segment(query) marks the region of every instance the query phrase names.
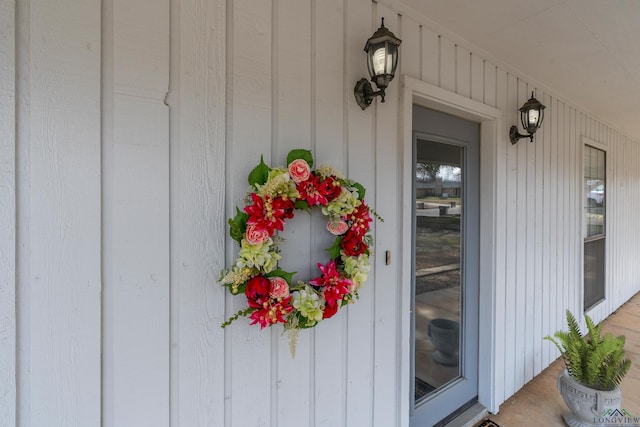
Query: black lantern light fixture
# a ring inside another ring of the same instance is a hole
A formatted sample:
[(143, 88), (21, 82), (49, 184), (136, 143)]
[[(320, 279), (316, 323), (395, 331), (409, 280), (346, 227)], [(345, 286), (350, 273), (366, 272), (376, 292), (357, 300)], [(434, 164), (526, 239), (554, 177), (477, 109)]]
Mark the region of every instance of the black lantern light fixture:
[(514, 144), (521, 138), (529, 137), (531, 142), (533, 141), (534, 134), (541, 125), (543, 121), (545, 106), (537, 100), (532, 92), (531, 98), (519, 109), (520, 113), (521, 124), (528, 134), (519, 134), (517, 126), (511, 126), (509, 134), (511, 143)]
[(355, 87), (354, 92), (357, 104), (364, 110), (369, 106), (375, 96), (381, 96), (381, 102), (385, 102), (385, 89), (394, 77), (398, 61), (398, 48), (402, 41), (384, 26), (384, 19), (383, 17), (381, 26), (367, 41), (364, 49), (367, 54), (367, 59), (368, 71), (371, 79), (376, 85), (378, 90), (374, 91), (372, 86), (367, 79), (363, 78), (358, 81)]

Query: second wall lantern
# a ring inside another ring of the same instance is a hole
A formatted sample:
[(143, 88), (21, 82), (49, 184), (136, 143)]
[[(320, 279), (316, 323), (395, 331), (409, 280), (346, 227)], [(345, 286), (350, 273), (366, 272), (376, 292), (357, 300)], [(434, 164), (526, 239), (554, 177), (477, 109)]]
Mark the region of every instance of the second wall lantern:
[(357, 104), (364, 110), (369, 106), (375, 96), (381, 96), (381, 102), (385, 102), (385, 90), (389, 83), (394, 77), (398, 61), (398, 48), (402, 41), (384, 26), (384, 19), (383, 17), (381, 26), (367, 41), (364, 49), (367, 54), (367, 65), (370, 78), (376, 85), (378, 90), (374, 91), (372, 86), (367, 79), (363, 78), (358, 81), (355, 87), (354, 92)]
[(531, 142), (533, 141), (534, 134), (541, 125), (543, 121), (545, 106), (538, 101), (534, 96), (533, 91), (531, 97), (519, 110), (520, 114), (521, 124), (528, 134), (521, 135), (518, 131), (517, 126), (511, 126), (509, 134), (511, 143), (514, 144), (521, 138), (529, 137)]

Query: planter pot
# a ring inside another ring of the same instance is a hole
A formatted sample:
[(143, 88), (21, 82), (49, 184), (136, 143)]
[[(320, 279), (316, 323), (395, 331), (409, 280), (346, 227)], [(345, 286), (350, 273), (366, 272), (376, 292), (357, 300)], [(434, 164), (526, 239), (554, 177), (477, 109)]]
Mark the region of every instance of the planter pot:
[(563, 417), (566, 424), (571, 427), (589, 427), (597, 425), (602, 425), (602, 416), (609, 410), (618, 410), (621, 408), (622, 398), (621, 389), (617, 388), (611, 391), (603, 391), (590, 388), (583, 385), (575, 381), (568, 373), (565, 368), (558, 376), (557, 386), (564, 401), (571, 411), (571, 413), (564, 414)]
[(447, 366), (454, 366), (458, 365), (459, 342), (459, 323), (448, 319), (437, 318), (430, 322), (428, 328), (428, 334), (436, 350), (432, 355), (433, 360), (440, 364)]

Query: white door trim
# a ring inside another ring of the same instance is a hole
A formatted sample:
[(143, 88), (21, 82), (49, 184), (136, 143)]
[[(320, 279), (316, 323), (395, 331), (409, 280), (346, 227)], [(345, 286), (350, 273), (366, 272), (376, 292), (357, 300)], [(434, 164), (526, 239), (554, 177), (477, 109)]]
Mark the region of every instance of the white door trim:
[[(496, 261), (495, 237), (496, 233), (496, 200), (497, 144), (507, 144), (508, 130), (504, 128), (501, 111), (490, 106), (405, 75), (402, 79), (400, 119), (401, 160), (403, 165), (412, 165), (412, 109), (415, 104), (480, 123), (480, 190), (481, 194), (480, 211), (479, 310), (479, 348), (478, 363), (479, 381), (478, 400), (491, 412), (497, 412), (499, 399), (495, 385), (502, 358), (498, 357), (495, 339), (495, 329), (496, 310), (503, 311), (504, 307), (496, 307), (495, 265)], [(411, 249), (402, 247), (401, 290), (401, 313), (400, 317), (401, 353), (402, 362), (399, 389), (403, 397), (400, 402), (403, 425), (408, 425), (410, 412), (411, 339), (410, 327), (411, 323)], [(411, 242), (412, 184), (411, 167), (405, 167), (402, 179), (402, 238), (404, 242)]]

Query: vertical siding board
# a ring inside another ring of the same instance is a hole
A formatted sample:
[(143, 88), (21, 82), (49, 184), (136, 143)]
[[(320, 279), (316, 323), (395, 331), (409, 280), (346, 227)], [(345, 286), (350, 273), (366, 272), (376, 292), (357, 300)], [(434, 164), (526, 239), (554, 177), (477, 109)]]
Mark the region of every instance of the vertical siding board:
[[(169, 123), (168, 110), (164, 102), (169, 83), (169, 2), (131, 2), (116, 0), (113, 4), (113, 130), (112, 158), (104, 163), (112, 180), (105, 189), (104, 208), (109, 214), (105, 225), (110, 241), (104, 267), (106, 271), (105, 324), (105, 389), (104, 403), (106, 420), (117, 425), (151, 423), (158, 426), (169, 425), (170, 278), (169, 273)], [(140, 310), (140, 301), (144, 301), (144, 310)]]
[(15, 20), (15, 2), (5, 1), (0, 4), (0, 154), (0, 226), (0, 425), (7, 426), (16, 425), (16, 250), (16, 167), (16, 134), (15, 85), (16, 81)]
[(224, 419), (224, 373), (225, 369), (224, 348), (224, 330), (219, 327), (224, 320), (225, 289), (217, 281), (224, 264), (225, 237), (227, 233), (225, 210), (218, 208), (224, 204), (226, 97), (225, 40), (226, 32), (225, 1), (186, 0), (179, 3), (179, 13), (172, 12), (172, 49), (177, 48), (181, 55), (171, 55), (171, 146), (171, 257), (172, 307), (172, 331), (176, 331), (176, 336), (172, 336), (172, 395), (171, 405), (172, 425), (207, 426), (216, 418), (221, 426)]
[(423, 26), (421, 29), (421, 43), (422, 47), (421, 56), (421, 60), (422, 80), (435, 85), (439, 85), (440, 67), (440, 36), (429, 29)]
[[(471, 63), (471, 98), (479, 102), (484, 102), (484, 96), (485, 88), (482, 86), (485, 82), (485, 78), (484, 74), (485, 70), (485, 61), (480, 57), (471, 53), (470, 55)], [(488, 105), (493, 105), (491, 104), (487, 102)], [(491, 91), (490, 87), (488, 90)], [(495, 80), (494, 85), (495, 87)]]
[[(533, 376), (537, 375), (543, 368), (542, 361), (543, 357), (541, 343), (544, 335), (543, 330), (544, 313), (546, 304), (544, 300), (544, 266), (542, 262), (544, 250), (544, 224), (545, 220), (544, 213), (544, 195), (548, 190), (545, 186), (544, 173), (546, 165), (544, 159), (545, 136), (544, 132), (539, 130), (536, 134), (535, 139), (535, 176), (533, 192), (533, 206), (531, 210), (534, 218), (535, 224), (534, 261), (533, 266), (533, 292), (534, 300), (532, 341), (533, 365), (532, 372)], [(536, 97), (544, 101), (545, 93), (539, 93)]]
[(457, 93), (466, 97), (471, 97), (471, 56), (469, 51), (461, 46), (457, 45), (455, 50), (456, 52), (456, 91)]
[(158, 94), (164, 95), (167, 91), (169, 72), (167, 50), (169, 39), (168, 13), (169, 7), (169, 1), (156, 2), (145, 0), (130, 1), (124, 0), (113, 0), (114, 6), (114, 92), (137, 96), (157, 98)]
[[(168, 425), (169, 379), (169, 313), (168, 158), (167, 111), (162, 102), (118, 95), (114, 99), (114, 133), (113, 162), (110, 166), (114, 178), (112, 194), (105, 194), (105, 208), (112, 212), (111, 237), (112, 242), (111, 265), (106, 266), (111, 272), (112, 281), (105, 283), (111, 290), (105, 304), (105, 331), (111, 338), (105, 341), (105, 382), (110, 385), (104, 399), (109, 418), (117, 425), (128, 422), (141, 423), (149, 419), (156, 425)], [(140, 301), (144, 301), (144, 311), (140, 310)]]
[[(272, 48), (275, 64), (272, 65), (274, 86), (272, 90), (274, 108), (272, 112), (274, 131), (271, 151), (274, 156), (270, 166), (285, 166), (287, 154), (293, 148), (313, 149), (311, 134), (312, 125), (313, 78), (319, 74), (312, 69), (312, 56), (318, 53), (313, 43), (312, 30), (318, 28), (317, 22), (313, 23), (312, 2), (308, 0), (278, 0), (273, 3), (276, 20), (273, 24), (272, 35), (275, 44)], [(277, 399), (272, 404), (272, 425), (294, 425), (313, 416), (312, 411), (313, 400), (310, 389), (314, 379), (314, 359), (309, 352), (314, 350), (311, 341), (315, 331), (302, 331), (298, 336), (295, 359), (291, 357), (287, 334), (281, 334), (281, 326), (272, 329), (272, 356), (275, 360), (276, 370), (271, 376), (278, 379), (271, 383), (272, 399)], [(316, 262), (324, 262), (324, 257), (314, 251), (315, 243), (314, 234), (316, 226), (311, 216), (298, 212), (293, 220), (288, 221), (286, 228), (280, 235), (286, 241), (280, 246), (282, 258), (280, 265), (284, 270), (297, 272), (294, 281), (300, 280), (307, 281), (317, 275)], [(314, 166), (320, 161), (316, 154)]]
[[(536, 276), (535, 261), (537, 234), (537, 221), (535, 207), (536, 195), (541, 191), (541, 187), (536, 184), (536, 171), (539, 167), (536, 157), (537, 137), (534, 137), (534, 143), (526, 139), (520, 140), (525, 144), (527, 161), (526, 174), (526, 199), (523, 203), (526, 210), (526, 243), (525, 247), (526, 253), (525, 284), (526, 283), (524, 312), (525, 316), (525, 331), (524, 380), (523, 385), (532, 379), (534, 374), (534, 352), (537, 345), (534, 341), (536, 337), (534, 330), (535, 313), (538, 308), (535, 298)], [(529, 98), (529, 94), (536, 89), (527, 85), (521, 85), (525, 91), (525, 100)]]
[[(526, 314), (529, 314), (527, 297), (528, 285), (528, 274), (527, 267), (529, 251), (528, 244), (530, 240), (527, 207), (528, 194), (527, 189), (527, 181), (529, 140), (521, 139), (516, 145), (517, 155), (516, 204), (515, 214), (516, 218), (516, 233), (519, 237), (516, 241), (516, 290), (515, 303), (516, 307), (515, 324), (515, 344), (513, 357), (515, 357), (515, 386), (517, 391), (525, 382), (525, 372), (527, 359), (526, 348), (526, 342), (528, 338), (527, 324), (528, 320)], [(518, 79), (516, 87), (517, 93), (514, 112), (528, 99), (526, 83)], [(517, 313), (527, 313), (524, 315), (517, 315)]]
[[(622, 219), (618, 215), (617, 205), (614, 201), (611, 211), (611, 217), (606, 219), (611, 219), (611, 225), (607, 231), (606, 229), (605, 245), (609, 247), (612, 256), (607, 256), (607, 252), (605, 249), (605, 294), (607, 309), (614, 303), (611, 300), (619, 298), (616, 291), (617, 286), (616, 281), (620, 279), (620, 275), (613, 272), (612, 266), (615, 265), (619, 255), (615, 249), (607, 242), (610, 239), (609, 232), (612, 236), (617, 234), (617, 226)], [(612, 149), (606, 151), (605, 157), (607, 162), (606, 172), (611, 174), (611, 180), (614, 184), (611, 194), (612, 198), (616, 201), (618, 194), (618, 190), (623, 184), (619, 179), (619, 155), (624, 150)], [(602, 142), (600, 139), (595, 142)], [(612, 165), (617, 166), (612, 168)]]
[(100, 424), (100, 312), (100, 69), (100, 1), (53, 1), (16, 5), (20, 10), (20, 32), (25, 36), (17, 47), (27, 58), (20, 63), (19, 78), (24, 78), (17, 116), (28, 116), (19, 126), (19, 152), (24, 154), (18, 179), (19, 197), (18, 216), (27, 222), (18, 235), (20, 251), (26, 257), (18, 259), (20, 281), (18, 342), (22, 342), (19, 349), (19, 390), (20, 420), (31, 425), (71, 425), (96, 426)]
[[(505, 259), (508, 253), (508, 234), (505, 225), (509, 217), (507, 209), (508, 191), (508, 183), (507, 176), (509, 171), (507, 161), (507, 157), (511, 145), (506, 137), (500, 138), (496, 148), (497, 153), (496, 186), (496, 224), (503, 225), (496, 227), (496, 275), (495, 290), (496, 300), (495, 304), (496, 312), (494, 319), (495, 325), (495, 340), (497, 347), (495, 353), (494, 371), (498, 376), (495, 380), (494, 397), (498, 405), (506, 399), (505, 385), (506, 379), (509, 374), (506, 369), (507, 327), (508, 322), (507, 315), (508, 308), (507, 299), (507, 289), (513, 288), (513, 284), (507, 280), (507, 265)], [(495, 73), (495, 104), (500, 111), (507, 112), (508, 101), (507, 96), (507, 75), (505, 71), (494, 67)], [(510, 126), (511, 122), (509, 114), (505, 114), (504, 123)]]
[(566, 231), (567, 217), (566, 202), (568, 195), (566, 182), (567, 180), (566, 166), (568, 160), (565, 154), (566, 151), (564, 103), (559, 101), (555, 104), (558, 112), (558, 182), (559, 186), (558, 197), (558, 209), (557, 213), (559, 221), (558, 228), (558, 237), (559, 241), (558, 256), (558, 282), (560, 291), (559, 300), (560, 304), (558, 308), (559, 315), (562, 321), (557, 322), (562, 325), (565, 317), (564, 312), (568, 307), (568, 293), (570, 286), (567, 282), (567, 244)]
[[(625, 160), (626, 144), (617, 144), (614, 146), (609, 146), (605, 156), (612, 158), (607, 159), (606, 173), (612, 173), (613, 177), (613, 191), (609, 199), (613, 200), (613, 209), (610, 209), (612, 214), (610, 218), (606, 214), (605, 219), (610, 225), (606, 231), (605, 244), (611, 253), (609, 254), (605, 250), (605, 295), (609, 303), (608, 311), (619, 305), (623, 284), (626, 279), (620, 258), (624, 259), (623, 253), (620, 247), (624, 245), (625, 239), (622, 233), (625, 224), (625, 220), (621, 206), (620, 201), (625, 193)], [(620, 245), (611, 245), (611, 241), (623, 243)]]
[[(542, 278), (542, 301), (540, 310), (541, 314), (542, 324), (541, 336), (554, 333), (551, 317), (555, 308), (553, 304), (554, 297), (551, 289), (555, 289), (551, 274), (551, 253), (552, 237), (551, 233), (552, 211), (552, 194), (556, 186), (551, 180), (552, 161), (551, 149), (552, 145), (555, 141), (551, 140), (551, 129), (555, 124), (552, 119), (553, 115), (548, 111), (545, 117), (545, 122), (542, 129), (543, 138), (542, 161), (543, 168), (542, 187), (542, 211), (541, 215), (542, 223), (542, 258), (541, 262)], [(542, 343), (541, 369), (547, 366), (556, 358), (552, 356), (551, 349), (551, 343)], [(548, 108), (552, 105), (549, 95), (544, 93), (542, 99), (542, 103)]]
[[(320, 163), (334, 165), (354, 180), (358, 180), (362, 177), (350, 173), (345, 142), (344, 93), (348, 92), (352, 97), (352, 91), (347, 91), (356, 80), (345, 80), (344, 47), (344, 26), (343, 0), (327, 0), (322, 2), (314, 2), (316, 29), (314, 40), (315, 61), (314, 116), (314, 137), (316, 157)], [(337, 357), (344, 361), (349, 357), (348, 322), (353, 306), (341, 308), (336, 316), (323, 324), (315, 331), (315, 371), (314, 418), (315, 426), (325, 426), (329, 427), (346, 425), (347, 413), (350, 409), (344, 398), (348, 384), (346, 362), (337, 367), (335, 361)], [(325, 232), (326, 219), (321, 215), (317, 215), (312, 219), (314, 238), (313, 259), (323, 260), (326, 264), (327, 257), (325, 248), (330, 247), (333, 241), (330, 234)], [(363, 50), (353, 52), (362, 59), (366, 57)], [(331, 49), (326, 49), (327, 44), (335, 47)]]
[[(517, 184), (519, 145), (507, 147), (506, 161), (507, 165), (506, 186), (506, 209), (509, 214), (506, 219), (506, 233), (507, 239), (505, 263), (506, 267), (505, 330), (505, 340), (504, 344), (505, 360), (505, 398), (512, 395), (517, 389), (515, 382), (517, 353), (515, 340), (517, 334), (515, 318), (518, 311), (516, 298), (518, 290), (521, 285), (517, 276), (517, 238), (517, 221), (516, 214), (518, 189)], [(507, 123), (511, 124), (518, 123), (514, 108), (517, 104), (517, 81), (513, 75), (507, 74), (507, 97)]]
[(577, 248), (573, 248), (574, 236), (570, 226), (574, 215), (572, 203), (573, 187), (574, 178), (572, 167), (572, 155), (570, 135), (572, 125), (571, 120), (571, 107), (564, 103), (562, 107), (564, 117), (564, 134), (563, 138), (564, 158), (565, 165), (564, 172), (564, 177), (565, 195), (564, 199), (565, 225), (564, 235), (565, 241), (565, 283), (567, 295), (566, 307), (572, 311), (580, 313), (582, 309), (582, 305), (578, 297), (580, 293), (579, 284), (573, 282), (573, 254)]
[[(279, 159), (271, 159), (272, 111), (272, 2), (256, 2), (249, 0), (237, 0), (232, 3), (230, 31), (232, 51), (226, 56), (232, 61), (233, 73), (229, 77), (231, 89), (229, 104), (230, 115), (226, 147), (227, 153), (226, 195), (227, 217), (233, 216), (236, 206), (242, 206), (247, 188), (247, 176), (263, 155), (266, 164), (279, 164)], [(267, 396), (272, 396), (272, 359), (270, 334), (249, 323), (246, 319), (240, 319), (224, 332), (230, 336), (226, 342), (230, 366), (227, 376), (229, 383), (225, 398), (229, 400), (225, 421), (227, 426), (271, 426), (271, 401)], [(246, 298), (228, 296), (226, 317), (246, 307)], [(237, 245), (227, 236), (227, 266), (237, 256)], [(251, 410), (247, 410), (247, 402), (251, 402)]]
[(456, 73), (457, 69), (456, 64), (456, 45), (451, 41), (443, 37), (439, 37), (439, 54), (440, 58), (439, 79), (439, 86), (452, 92), (456, 92)]
[[(377, 27), (373, 28), (372, 2), (368, 0), (344, 1), (347, 13), (345, 29), (346, 82), (346, 114), (347, 122), (346, 145), (348, 168), (345, 172), (351, 177), (358, 180), (367, 190), (366, 201), (374, 208), (378, 209), (375, 184), (375, 165), (376, 151), (374, 132), (373, 111), (374, 105), (364, 112), (355, 102), (351, 89), (355, 82), (367, 74), (365, 57), (362, 43)], [(373, 426), (374, 377), (374, 344), (375, 322), (371, 321), (374, 317), (375, 290), (377, 279), (374, 270), (360, 292), (360, 300), (348, 308), (347, 314), (348, 324), (346, 329), (348, 350), (346, 365), (346, 426)], [(372, 223), (374, 239), (378, 238), (377, 231), (381, 225)]]
[[(376, 256), (374, 262), (376, 272), (374, 312), (375, 331), (374, 352), (374, 426), (386, 426), (399, 424), (399, 399), (407, 395), (398, 393), (397, 387), (399, 383), (398, 374), (399, 370), (398, 349), (399, 290), (397, 268), (390, 268), (384, 265), (384, 256)], [(400, 86), (390, 86), (385, 104), (378, 103), (374, 106), (376, 131), (376, 193), (384, 195), (385, 204), (379, 204), (376, 208), (385, 221), (384, 226), (376, 229), (375, 253), (383, 255), (387, 249), (393, 254), (400, 253), (397, 236), (399, 228), (398, 218), (400, 214), (398, 155), (400, 148), (397, 141), (397, 122)], [(379, 4), (376, 11), (378, 18), (385, 16), (390, 28), (397, 28), (397, 16), (389, 9)]]
[(400, 64), (395, 76), (407, 75), (420, 79), (422, 58), (421, 53), (421, 44), (420, 35), (421, 27), (414, 21), (407, 16), (402, 15), (399, 20), (401, 26), (399, 30), (399, 36), (403, 41), (400, 48)]
[[(559, 257), (561, 250), (559, 246), (559, 236), (558, 231), (561, 226), (559, 219), (559, 201), (560, 201), (558, 180), (559, 172), (559, 164), (558, 154), (559, 150), (558, 129), (558, 116), (557, 101), (555, 97), (550, 97), (549, 104), (548, 125), (550, 136), (550, 145), (549, 149), (550, 155), (549, 173), (550, 189), (550, 225), (549, 229), (550, 241), (549, 255), (550, 260), (549, 267), (549, 274), (550, 286), (553, 291), (550, 295), (549, 326), (549, 333), (553, 333), (561, 328), (562, 310), (560, 297), (562, 290), (562, 285), (558, 277)], [(551, 343), (547, 343), (549, 350), (551, 360), (555, 360), (558, 356), (557, 350)]]
[[(487, 61), (484, 61), (484, 71), (483, 75), (484, 81), (484, 88), (483, 101), (484, 103), (493, 107), (497, 107), (496, 96), (496, 88), (498, 83), (497, 80), (497, 69), (495, 65)], [(503, 106), (502, 111), (505, 111)], [(505, 84), (502, 81), (501, 84)]]
[(581, 243), (579, 223), (582, 213), (580, 207), (579, 198), (581, 178), (582, 174), (579, 167), (582, 163), (581, 158), (583, 151), (579, 149), (580, 143), (580, 139), (575, 131), (576, 113), (574, 108), (567, 106), (566, 109), (568, 113), (567, 120), (568, 129), (567, 137), (569, 149), (570, 164), (570, 172), (568, 186), (571, 193), (568, 199), (569, 229), (571, 233), (570, 246), (570, 250), (571, 258), (569, 263), (570, 273), (569, 283), (571, 283), (573, 294), (572, 298), (573, 302), (574, 312), (579, 312), (581, 295), (580, 289), (582, 288), (579, 258)]

